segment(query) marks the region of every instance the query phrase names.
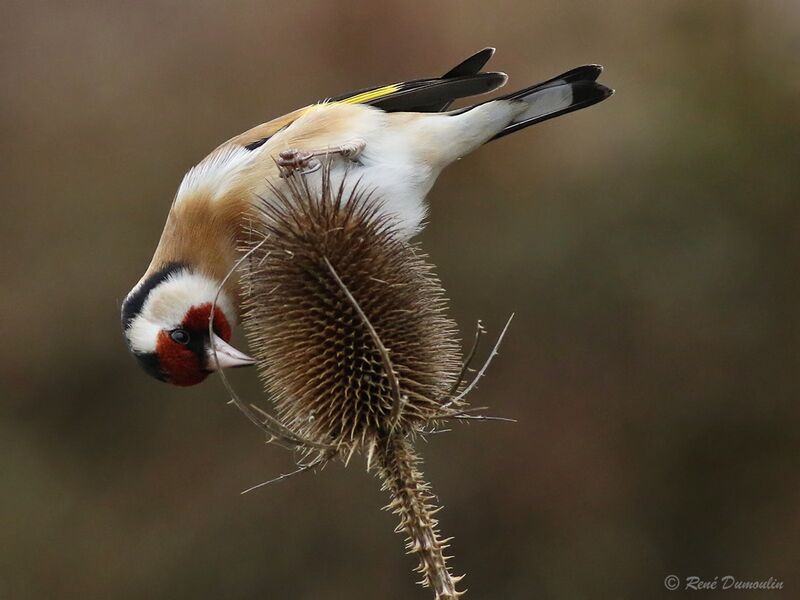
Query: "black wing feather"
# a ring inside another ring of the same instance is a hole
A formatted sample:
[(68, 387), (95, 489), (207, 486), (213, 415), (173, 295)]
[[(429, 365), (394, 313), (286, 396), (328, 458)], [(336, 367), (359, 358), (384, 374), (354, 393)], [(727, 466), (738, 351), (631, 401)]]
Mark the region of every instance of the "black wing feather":
[[(491, 47), (487, 47), (464, 60), (442, 76), (442, 79), (447, 79), (478, 74), (493, 56), (495, 52), (495, 48)], [(415, 112), (442, 112), (447, 110), (452, 103), (452, 100), (442, 103), (414, 108)]]
[(487, 93), (505, 84), (507, 77), (504, 73), (494, 72), (444, 79), (430, 80), (424, 84), (400, 90), (391, 94), (367, 103), (389, 112), (431, 112), (426, 107), (439, 106), (447, 106), (456, 99)]
[[(507, 78), (502, 72), (479, 73), (495, 52), (495, 48), (485, 48), (464, 60), (441, 77), (415, 80), (394, 84), (396, 91), (362, 102), (389, 112), (440, 112), (446, 110), (454, 100), (461, 98), (489, 92), (503, 85)], [(329, 99), (334, 102), (345, 102), (361, 94), (365, 94), (389, 86), (377, 86), (365, 88)]]
[(464, 60), (442, 76), (442, 80), (451, 78), (478, 74), (481, 70), (493, 56), (495, 52), (495, 48), (491, 47), (487, 47)]

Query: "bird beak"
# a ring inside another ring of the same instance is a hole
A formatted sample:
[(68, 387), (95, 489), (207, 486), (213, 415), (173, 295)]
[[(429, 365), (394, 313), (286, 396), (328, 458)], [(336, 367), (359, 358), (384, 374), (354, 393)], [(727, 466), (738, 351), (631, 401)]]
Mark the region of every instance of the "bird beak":
[(254, 359), (236, 349), (221, 338), (213, 333), (210, 346), (207, 351), (207, 362), (209, 370), (214, 371), (223, 368), (230, 368), (248, 366), (255, 363)]

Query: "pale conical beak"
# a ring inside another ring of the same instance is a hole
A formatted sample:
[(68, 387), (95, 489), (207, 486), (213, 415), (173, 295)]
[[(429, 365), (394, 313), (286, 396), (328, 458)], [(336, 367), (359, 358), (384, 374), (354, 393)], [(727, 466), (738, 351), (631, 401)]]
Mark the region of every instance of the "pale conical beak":
[(255, 363), (254, 359), (236, 349), (221, 338), (215, 334), (212, 334), (211, 344), (207, 351), (207, 368), (213, 372), (221, 368), (229, 368), (249, 366)]

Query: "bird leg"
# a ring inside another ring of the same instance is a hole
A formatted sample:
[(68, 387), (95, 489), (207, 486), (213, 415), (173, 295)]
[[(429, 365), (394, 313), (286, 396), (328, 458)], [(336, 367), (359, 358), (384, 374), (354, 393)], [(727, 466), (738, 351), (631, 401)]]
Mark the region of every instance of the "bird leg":
[(316, 157), (326, 157), (334, 154), (338, 154), (351, 161), (355, 161), (359, 157), (366, 145), (365, 140), (358, 139), (339, 145), (311, 151), (304, 151), (296, 149), (288, 149), (279, 153), (276, 163), (281, 171), (281, 176), (285, 178), (292, 174), (295, 170), (299, 170), (303, 174), (308, 174), (320, 169), (321, 163)]
[(330, 149), (329, 152), (334, 152), (351, 161), (356, 161), (363, 151), (367, 143), (362, 139), (356, 139), (349, 142)]

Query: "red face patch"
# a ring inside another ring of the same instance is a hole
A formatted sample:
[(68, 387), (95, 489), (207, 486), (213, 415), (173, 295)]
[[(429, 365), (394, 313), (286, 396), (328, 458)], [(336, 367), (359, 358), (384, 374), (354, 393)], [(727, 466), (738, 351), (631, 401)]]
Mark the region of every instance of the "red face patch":
[[(182, 322), (182, 327), (191, 333), (207, 332), (211, 306), (210, 302), (202, 305), (190, 308), (186, 314)], [(231, 336), (231, 327), (218, 305), (215, 309), (213, 328), (214, 332), (225, 341), (229, 343)]]
[(158, 336), (156, 350), (161, 368), (166, 373), (167, 379), (172, 384), (180, 386), (190, 386), (199, 383), (205, 379), (208, 374), (203, 367), (203, 358), (189, 347), (178, 343), (171, 339), (169, 331), (161, 331)]
[[(208, 326), (211, 309), (211, 304), (207, 303), (192, 308), (187, 312), (180, 326), (188, 332), (191, 340), (189, 344), (182, 344), (173, 340), (168, 330), (161, 331), (157, 339), (156, 350), (161, 368), (165, 373), (169, 382), (179, 386), (190, 386), (199, 383), (205, 379), (209, 373), (205, 367), (208, 338)], [(228, 343), (231, 337), (231, 327), (220, 308), (216, 307), (214, 315), (213, 332)]]

